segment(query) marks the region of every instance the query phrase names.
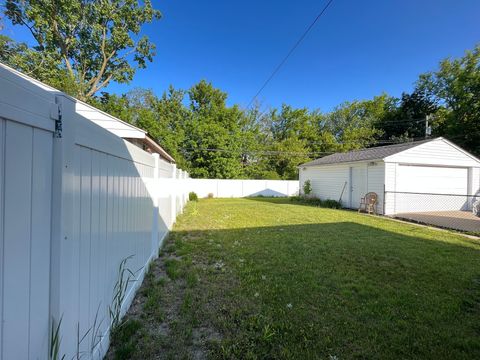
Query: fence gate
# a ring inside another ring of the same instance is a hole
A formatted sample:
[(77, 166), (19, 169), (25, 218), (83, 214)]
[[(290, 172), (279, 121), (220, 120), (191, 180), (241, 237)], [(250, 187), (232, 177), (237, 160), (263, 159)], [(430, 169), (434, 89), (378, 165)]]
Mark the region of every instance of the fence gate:
[(28, 124), (0, 118), (0, 259), (0, 283), (2, 291), (0, 298), (0, 310), (2, 314), (3, 322), (0, 327), (1, 350), (0, 359), (26, 359), (47, 358), (48, 348), (50, 252), (52, 151), (53, 141), (52, 129), (35, 127)]

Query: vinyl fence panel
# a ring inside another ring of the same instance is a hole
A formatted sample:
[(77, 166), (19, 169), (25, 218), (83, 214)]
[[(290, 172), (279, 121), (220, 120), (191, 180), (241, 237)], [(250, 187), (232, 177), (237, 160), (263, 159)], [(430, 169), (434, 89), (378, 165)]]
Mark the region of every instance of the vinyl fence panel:
[[(52, 135), (50, 131), (6, 119), (0, 119), (0, 169), (1, 179), (0, 206), (1, 210), (0, 225), (0, 254), (1, 258), (0, 283), (2, 290), (0, 301), (0, 309), (3, 321), (0, 327), (0, 359), (34, 359), (47, 356), (49, 313), (50, 243), (50, 223), (52, 160)], [(25, 338), (29, 339), (27, 345), (23, 342)]]
[[(108, 349), (111, 320), (109, 310), (113, 300), (115, 286), (119, 278), (119, 266), (126, 258), (126, 267), (136, 274), (127, 287), (121, 307), (121, 315), (126, 312), (142, 280), (149, 262), (158, 255), (159, 246), (174, 222), (177, 212), (181, 212), (186, 201), (185, 188), (177, 186), (187, 174), (154, 155), (149, 154), (98, 126), (75, 111), (76, 100), (0, 65), (0, 360), (19, 359), (48, 359), (51, 345), (50, 330), (58, 327), (61, 340), (59, 358), (102, 358)], [(169, 181), (168, 186), (160, 187), (162, 180)]]
[(188, 179), (188, 188), (202, 198), (208, 197), (211, 193), (214, 197), (225, 198), (236, 198), (258, 196), (281, 197), (293, 196), (299, 194), (299, 180), (248, 180), (226, 179)]
[(191, 180), (186, 172), (122, 139), (91, 121), (88, 112), (75, 110), (78, 101), (0, 64), (0, 360), (21, 359), (48, 359), (52, 345), (51, 330), (58, 330), (60, 340), (58, 358), (102, 359), (108, 349), (112, 320), (110, 314), (114, 302), (116, 286), (120, 280), (126, 281), (127, 272), (121, 273), (121, 264), (133, 274), (123, 295), (119, 310), (122, 317), (127, 311), (150, 263), (157, 255), (163, 240), (188, 201), (188, 193), (194, 190), (203, 198), (210, 192), (223, 197), (263, 195), (286, 196), (298, 193), (298, 181)]

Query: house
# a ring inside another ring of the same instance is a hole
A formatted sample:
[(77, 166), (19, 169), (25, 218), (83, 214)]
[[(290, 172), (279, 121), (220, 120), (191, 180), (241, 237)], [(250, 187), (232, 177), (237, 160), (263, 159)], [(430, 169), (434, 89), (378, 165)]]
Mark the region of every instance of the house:
[(4, 64), (0, 63), (0, 68), (10, 73), (15, 77), (22, 78), (38, 87), (47, 91), (62, 95), (72, 100), (75, 104), (76, 112), (91, 121), (114, 134), (150, 153), (157, 153), (159, 157), (169, 163), (174, 164), (175, 162), (174, 158), (171, 156), (143, 130), (125, 122), (90, 105), (86, 103), (65, 94), (54, 88), (24, 74), (11, 68)]
[(307, 179), (311, 181), (312, 194), (322, 199), (330, 199), (339, 200), (345, 208), (357, 209), (363, 196), (368, 192), (378, 193), (378, 212), (387, 215), (403, 213), (430, 211), (470, 210), (475, 196), (480, 194), (480, 160), (446, 139), (440, 137), (431, 139), (334, 154), (317, 159), (299, 166), (300, 190)]
[(148, 136), (147, 132), (133, 125), (123, 121), (92, 106), (76, 99), (76, 112), (87, 118), (103, 128), (124, 139), (150, 153), (157, 153), (164, 160), (170, 163), (175, 163), (174, 158), (167, 153), (164, 149), (151, 138)]

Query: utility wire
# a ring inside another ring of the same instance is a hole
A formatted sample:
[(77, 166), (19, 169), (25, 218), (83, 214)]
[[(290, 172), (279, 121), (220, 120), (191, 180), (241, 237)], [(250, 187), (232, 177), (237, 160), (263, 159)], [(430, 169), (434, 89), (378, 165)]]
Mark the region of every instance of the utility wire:
[(284, 154), (299, 155), (327, 155), (335, 153), (333, 152), (305, 152), (287, 151), (265, 150), (249, 150), (247, 151), (216, 148), (183, 148), (179, 150), (187, 152), (198, 151), (215, 152), (236, 153), (241, 152), (247, 154), (256, 154), (261, 155), (272, 156)]
[(248, 104), (247, 109), (251, 106), (258, 96), (268, 84), (284, 64), (296, 49), (301, 43), (316, 23), (321, 17), (333, 1), (334, 0), (329, 0), (328, 2), (302, 35), (279, 64), (263, 84)]

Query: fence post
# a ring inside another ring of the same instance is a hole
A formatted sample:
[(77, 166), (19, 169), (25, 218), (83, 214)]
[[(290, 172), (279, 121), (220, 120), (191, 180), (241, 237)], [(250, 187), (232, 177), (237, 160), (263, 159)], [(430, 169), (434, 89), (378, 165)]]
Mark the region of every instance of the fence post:
[(159, 179), (159, 160), (160, 162), (159, 154), (153, 153), (152, 155), (154, 159), (155, 163), (154, 171), (153, 176), (151, 187), (151, 191), (153, 204), (153, 212), (152, 232), (151, 236), (152, 240), (152, 253), (155, 259), (158, 255), (159, 241), (159, 206), (159, 195), (158, 191), (160, 190), (158, 185)]
[(169, 190), (170, 191), (171, 207), (171, 217), (170, 228), (172, 227), (175, 222), (176, 216), (176, 185), (177, 187), (176, 181), (176, 177), (177, 171), (176, 164), (172, 164), (171, 182), (171, 186)]
[(184, 197), (183, 182), (183, 170), (179, 169), (178, 174), (178, 178), (177, 182), (179, 189), (178, 193), (179, 199), (179, 207), (180, 205), (179, 213), (182, 213), (183, 211), (183, 205), (184, 205), (183, 201)]
[(187, 202), (188, 199), (187, 190), (188, 192), (186, 184), (187, 183), (186, 178), (187, 180), (187, 172), (185, 171), (183, 171), (183, 206), (185, 206)]
[(50, 327), (57, 327), (61, 320), (60, 334), (62, 338), (60, 345), (59, 353), (69, 355), (67, 351), (75, 348), (76, 315), (73, 310), (78, 304), (77, 290), (74, 285), (75, 263), (78, 270), (78, 241), (74, 236), (73, 225), (74, 207), (74, 192), (75, 164), (74, 160), (75, 132), (75, 103), (65, 95), (60, 95), (55, 97), (59, 108), (59, 120), (57, 121), (53, 144), (52, 204), (52, 217), (50, 281)]

